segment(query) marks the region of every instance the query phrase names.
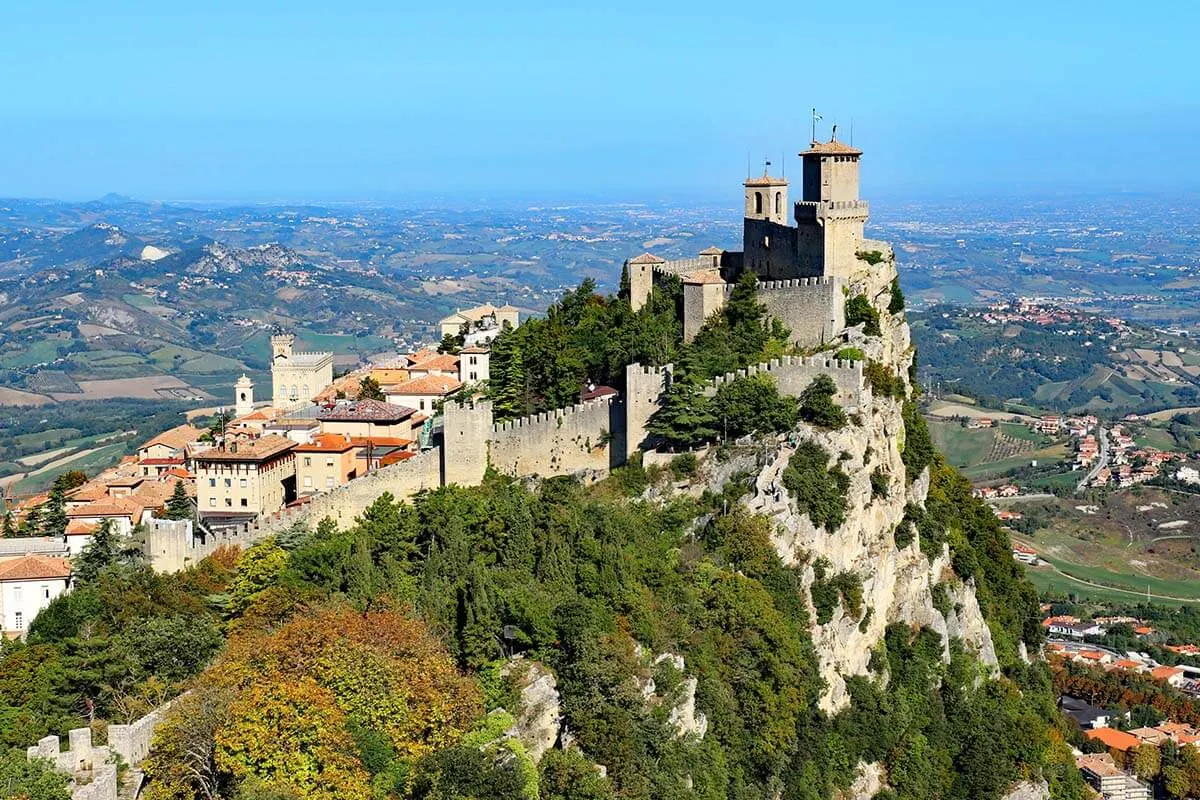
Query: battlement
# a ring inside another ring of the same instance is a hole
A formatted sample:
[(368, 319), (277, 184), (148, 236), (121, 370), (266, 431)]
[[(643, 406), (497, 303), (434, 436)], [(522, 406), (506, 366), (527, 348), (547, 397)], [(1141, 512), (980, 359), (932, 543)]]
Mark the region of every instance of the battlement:
[(705, 393), (710, 395), (715, 393), (720, 387), (737, 379), (762, 374), (768, 375), (775, 379), (781, 394), (797, 398), (819, 374), (829, 375), (837, 388), (836, 401), (849, 410), (860, 408), (865, 401), (867, 388), (864, 379), (862, 362), (822, 357), (786, 356), (718, 376), (711, 381)]
[[(814, 288), (832, 285), (834, 279), (827, 277), (811, 277), (784, 280), (766, 281), (758, 281), (757, 288), (761, 291), (774, 291), (795, 289)], [(728, 284), (725, 291), (727, 298), (732, 291), (734, 285)]]
[(670, 260), (653, 266), (653, 273), (661, 275), (677, 275), (695, 270), (709, 269), (720, 265), (714, 257), (700, 256), (690, 258)]
[(588, 413), (597, 406), (603, 406), (607, 409), (611, 405), (613, 396), (602, 397), (554, 410), (503, 421), (492, 425), (493, 433), (506, 433), (511, 431), (537, 427), (553, 421), (557, 425), (565, 424), (567, 418), (580, 413)]
[(795, 203), (796, 218), (810, 219), (819, 216), (849, 216), (867, 215), (869, 211), (869, 203), (864, 200), (855, 200), (851, 201), (799, 201)]

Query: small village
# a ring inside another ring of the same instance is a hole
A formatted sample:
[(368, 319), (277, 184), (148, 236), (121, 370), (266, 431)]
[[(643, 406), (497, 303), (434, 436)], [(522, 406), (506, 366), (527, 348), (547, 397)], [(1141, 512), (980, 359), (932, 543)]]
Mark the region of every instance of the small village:
[[(120, 539), (159, 529), (186, 545), (294, 508), (385, 467), (410, 459), (429, 446), (445, 400), (473, 392), (489, 378), (490, 343), (504, 330), (521, 324), (516, 307), (484, 305), (451, 313), (439, 322), (442, 344), (357, 368), (334, 378), (332, 352), (295, 352), (292, 334), (272, 337), (272, 398), (257, 402), (254, 383), (243, 374), (232, 389), (232, 406), (217, 408), (211, 428), (185, 423), (142, 442), (133, 455), (53, 497), (53, 493), (26, 498), (5, 517), (6, 533), (47, 527), (41, 520), (50, 513), (66, 515), (62, 534), (0, 537), (0, 623), (6, 638), (21, 638), (39, 612), (72, 586), (72, 560), (82, 554), (102, 526)], [(174, 570), (188, 565), (182, 561), (146, 553), (157, 570)]]

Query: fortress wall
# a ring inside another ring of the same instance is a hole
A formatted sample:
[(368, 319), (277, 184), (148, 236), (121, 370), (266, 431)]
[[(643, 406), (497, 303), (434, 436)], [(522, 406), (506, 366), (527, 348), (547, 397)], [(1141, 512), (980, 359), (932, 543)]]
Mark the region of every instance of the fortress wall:
[(705, 393), (711, 395), (722, 385), (740, 377), (746, 377), (757, 374), (767, 374), (774, 378), (781, 394), (798, 397), (818, 375), (829, 374), (838, 390), (834, 400), (847, 410), (861, 407), (868, 398), (862, 370), (862, 362), (819, 357), (787, 356), (714, 378)]
[(444, 484), (475, 485), (482, 481), (488, 464), (488, 452), (487, 443), (493, 428), (493, 407), (491, 401), (468, 402), (462, 403), (450, 401), (443, 405), (443, 444), (444, 460), (442, 476)]
[(714, 259), (703, 256), (690, 258), (669, 260), (661, 264), (654, 265), (653, 272), (659, 275), (675, 275), (696, 270), (712, 268), (719, 265), (714, 263)]
[(495, 424), (488, 441), (490, 465), (505, 474), (546, 476), (567, 475), (584, 470), (607, 473), (610, 467), (613, 432), (613, 405), (611, 397), (605, 397), (569, 407)]
[(626, 391), (623, 399), (624, 423), (622, 432), (624, 460), (626, 461), (639, 451), (647, 438), (646, 426), (650, 418), (660, 406), (660, 399), (668, 384), (672, 369), (670, 365), (663, 367), (645, 367), (639, 364), (631, 364), (626, 367), (625, 374)]
[(162, 520), (151, 517), (143, 544), (143, 551), (152, 569), (162, 573), (173, 573), (194, 565), (223, 546), (246, 547), (251, 543), (251, 539), (241, 531), (234, 533), (224, 532), (208, 533), (201, 538), (197, 537), (191, 520)]
[(834, 339), (845, 326), (844, 305), (841, 281), (827, 278), (810, 278), (784, 281), (760, 282), (758, 300), (766, 306), (768, 313), (777, 318), (791, 330), (791, 342), (805, 348), (820, 346)]

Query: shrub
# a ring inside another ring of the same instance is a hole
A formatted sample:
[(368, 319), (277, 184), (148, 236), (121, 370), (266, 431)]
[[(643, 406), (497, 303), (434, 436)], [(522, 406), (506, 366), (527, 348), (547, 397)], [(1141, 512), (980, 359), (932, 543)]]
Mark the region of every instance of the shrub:
[(782, 475), (783, 484), (795, 499), (801, 511), (808, 514), (814, 525), (820, 526), (831, 532), (841, 525), (845, 518), (846, 508), (846, 496), (850, 483), (849, 476), (837, 466), (828, 468), (829, 454), (814, 442), (803, 442), (797, 447)]
[(860, 251), (856, 252), (856, 257), (860, 260), (864, 261), (873, 266), (878, 264), (885, 260), (884, 252), (877, 250), (872, 250), (870, 251)]
[(923, 469), (932, 463), (936, 455), (936, 449), (932, 441), (926, 422), (920, 414), (915, 402), (910, 400), (905, 403), (902, 411), (905, 435), (902, 459), (906, 469), (907, 480), (910, 482), (920, 474)]
[(816, 611), (817, 623), (824, 624), (830, 622), (840, 600), (848, 617), (858, 619), (862, 614), (862, 580), (854, 571), (846, 571), (830, 575), (831, 563), (822, 557), (814, 565), (814, 580), (810, 588), (810, 596)]
[(698, 463), (697, 457), (692, 453), (684, 453), (675, 457), (670, 461), (669, 466), (672, 473), (677, 479), (690, 478), (696, 474)]
[(854, 361), (861, 361), (865, 360), (865, 354), (860, 348), (854, 347), (843, 347), (835, 353), (835, 359)]
[(846, 413), (832, 400), (837, 390), (831, 376), (823, 374), (816, 377), (800, 395), (799, 417), (816, 426), (831, 429), (840, 429), (846, 425)]
[(866, 296), (859, 294), (847, 299), (845, 306), (846, 327), (852, 327), (864, 323), (864, 333), (868, 335), (879, 336), (881, 332), (878, 310), (874, 308)]
[(905, 307), (905, 300), (898, 277), (893, 278), (890, 289), (890, 300), (888, 308), (888, 312), (894, 315), (903, 311)]
[(949, 616), (952, 610), (954, 605), (948, 590), (947, 584), (943, 582), (939, 582), (932, 587), (931, 593), (933, 606), (944, 616)]
[(888, 497), (890, 490), (888, 478), (881, 468), (877, 467), (870, 475), (871, 494), (873, 499), (884, 498)]
[(874, 394), (878, 397), (889, 397), (897, 399), (903, 399), (906, 392), (904, 381), (887, 366), (879, 361), (869, 360), (864, 370), (865, 376)]

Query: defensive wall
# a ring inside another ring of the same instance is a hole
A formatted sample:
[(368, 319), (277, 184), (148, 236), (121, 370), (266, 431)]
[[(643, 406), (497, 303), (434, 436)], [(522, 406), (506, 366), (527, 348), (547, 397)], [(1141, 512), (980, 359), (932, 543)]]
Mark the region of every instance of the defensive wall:
[(802, 348), (819, 347), (835, 339), (845, 327), (845, 298), (843, 292), (844, 282), (839, 279), (824, 277), (762, 282), (758, 284), (758, 299), (766, 308), (769, 314), (777, 318), (791, 330), (790, 342)]
[(765, 374), (774, 378), (780, 393), (792, 397), (798, 396), (820, 375), (831, 376), (836, 388), (835, 401), (848, 411), (854, 411), (862, 407), (867, 399), (862, 362), (820, 357), (785, 356), (771, 361), (717, 377), (706, 390), (706, 394), (714, 394), (721, 386), (741, 377)]
[[(37, 744), (26, 749), (27, 759), (45, 759), (51, 762), (56, 770), (71, 776), (71, 800), (117, 800), (119, 790), (117, 766), (112, 757), (119, 756), (127, 765), (136, 766), (148, 755), (155, 728), (164, 718), (172, 703), (168, 702), (131, 724), (108, 726), (108, 746), (93, 746), (91, 728), (71, 729), (68, 734), (69, 747), (65, 752), (61, 750), (60, 736), (51, 735), (41, 738)], [(134, 785), (134, 797), (140, 777), (137, 773), (130, 776)]]
[[(154, 521), (147, 547), (156, 570), (177, 570), (227, 544), (243, 546), (298, 524), (313, 526), (326, 517), (346, 528), (385, 491), (402, 501), (423, 490), (454, 484), (469, 486), (481, 483), (488, 467), (509, 475), (546, 477), (574, 475), (589, 479), (601, 478), (649, 446), (647, 426), (669, 384), (672, 366), (650, 367), (634, 364), (626, 368), (626, 388), (622, 396), (598, 398), (565, 408), (497, 423), (490, 400), (471, 403), (447, 402), (444, 407), (442, 444), (357, 479), (327, 493), (315, 495), (307, 502), (195, 541), (186, 524)], [(704, 390), (711, 395), (720, 386), (740, 376), (767, 374), (776, 380), (781, 393), (797, 397), (819, 374), (829, 374), (837, 388), (836, 400), (850, 411), (865, 403), (862, 362), (788, 356), (715, 378)], [(801, 288), (827, 289), (830, 283), (813, 282)]]
[(191, 520), (168, 520), (151, 517), (146, 524), (147, 531), (143, 544), (143, 552), (153, 568), (161, 572), (175, 572), (193, 565), (222, 547), (245, 547), (252, 541), (244, 531), (220, 529), (216, 531), (196, 530)]
[(603, 397), (565, 408), (494, 424), (487, 442), (489, 462), (493, 468), (504, 474), (540, 476), (571, 474), (586, 471), (607, 474), (610, 468), (624, 462), (624, 453), (614, 465), (612, 456), (619, 451), (611, 446), (615, 427), (622, 422), (614, 417), (613, 397)]

